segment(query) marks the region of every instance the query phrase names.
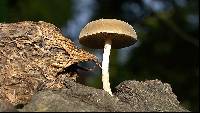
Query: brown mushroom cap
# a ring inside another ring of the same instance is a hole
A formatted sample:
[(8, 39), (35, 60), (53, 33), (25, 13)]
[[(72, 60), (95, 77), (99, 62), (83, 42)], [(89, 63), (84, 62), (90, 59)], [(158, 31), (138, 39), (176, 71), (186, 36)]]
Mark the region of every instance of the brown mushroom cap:
[(116, 49), (120, 48), (127, 47), (135, 43), (137, 39), (137, 35), (132, 26), (127, 23), (126, 22), (114, 19), (98, 19), (100, 20), (93, 21), (87, 24), (81, 31), (79, 37), (79, 42), (84, 45), (91, 48), (101, 49), (104, 48), (105, 42), (106, 39), (110, 38), (112, 41), (112, 48)]

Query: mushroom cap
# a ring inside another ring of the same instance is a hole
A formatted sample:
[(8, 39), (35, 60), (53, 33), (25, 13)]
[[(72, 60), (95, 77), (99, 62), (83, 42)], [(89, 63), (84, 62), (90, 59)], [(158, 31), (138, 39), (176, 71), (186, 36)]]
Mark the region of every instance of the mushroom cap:
[(105, 44), (105, 40), (107, 39), (111, 39), (112, 41), (112, 45), (111, 47), (115, 49), (126, 47), (127, 47), (135, 43), (137, 39), (137, 36), (135, 31), (132, 26), (125, 22), (120, 20), (112, 19), (98, 19), (100, 20), (93, 21), (87, 24), (81, 31), (79, 37), (79, 41), (81, 44), (90, 48), (101, 49), (103, 49)]

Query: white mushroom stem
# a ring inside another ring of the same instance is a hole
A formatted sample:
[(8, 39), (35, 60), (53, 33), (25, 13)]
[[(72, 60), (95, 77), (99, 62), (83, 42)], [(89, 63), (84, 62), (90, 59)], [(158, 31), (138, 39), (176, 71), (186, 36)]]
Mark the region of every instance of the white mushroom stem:
[(108, 38), (105, 42), (104, 51), (103, 55), (102, 68), (102, 75), (103, 89), (106, 91), (112, 96), (112, 94), (109, 81), (109, 58), (110, 54), (111, 46), (112, 41), (109, 39)]

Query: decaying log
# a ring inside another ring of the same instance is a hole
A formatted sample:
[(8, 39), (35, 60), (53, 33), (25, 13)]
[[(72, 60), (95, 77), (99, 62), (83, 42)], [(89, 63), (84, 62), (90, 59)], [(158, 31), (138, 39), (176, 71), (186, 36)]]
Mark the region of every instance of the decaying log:
[(51, 88), (63, 88), (65, 80), (76, 80), (77, 76), (77, 72), (76, 69), (79, 62), (92, 61), (98, 63), (96, 56), (76, 47), (72, 41), (68, 38), (66, 38), (61, 34), (59, 29), (52, 24), (40, 21), (39, 22), (25, 21), (24, 22), (12, 23), (0, 23), (0, 99), (5, 100), (15, 105), (20, 104), (26, 104), (37, 91), (42, 89)]

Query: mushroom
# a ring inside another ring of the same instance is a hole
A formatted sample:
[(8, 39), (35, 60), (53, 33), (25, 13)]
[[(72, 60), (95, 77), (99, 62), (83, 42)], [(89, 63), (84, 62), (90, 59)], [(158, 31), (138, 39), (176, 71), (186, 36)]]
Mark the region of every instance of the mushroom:
[(79, 43), (90, 48), (98, 49), (102, 49), (104, 48), (103, 58), (102, 65), (102, 75), (103, 89), (109, 93), (111, 96), (112, 94), (112, 92), (110, 87), (109, 78), (109, 59), (111, 47), (111, 44), (113, 49), (117, 49), (130, 46), (136, 42), (137, 38), (136, 32), (134, 30), (132, 26), (125, 22), (120, 20), (112, 19), (98, 19), (100, 20), (93, 21), (87, 24), (81, 31), (79, 37)]

